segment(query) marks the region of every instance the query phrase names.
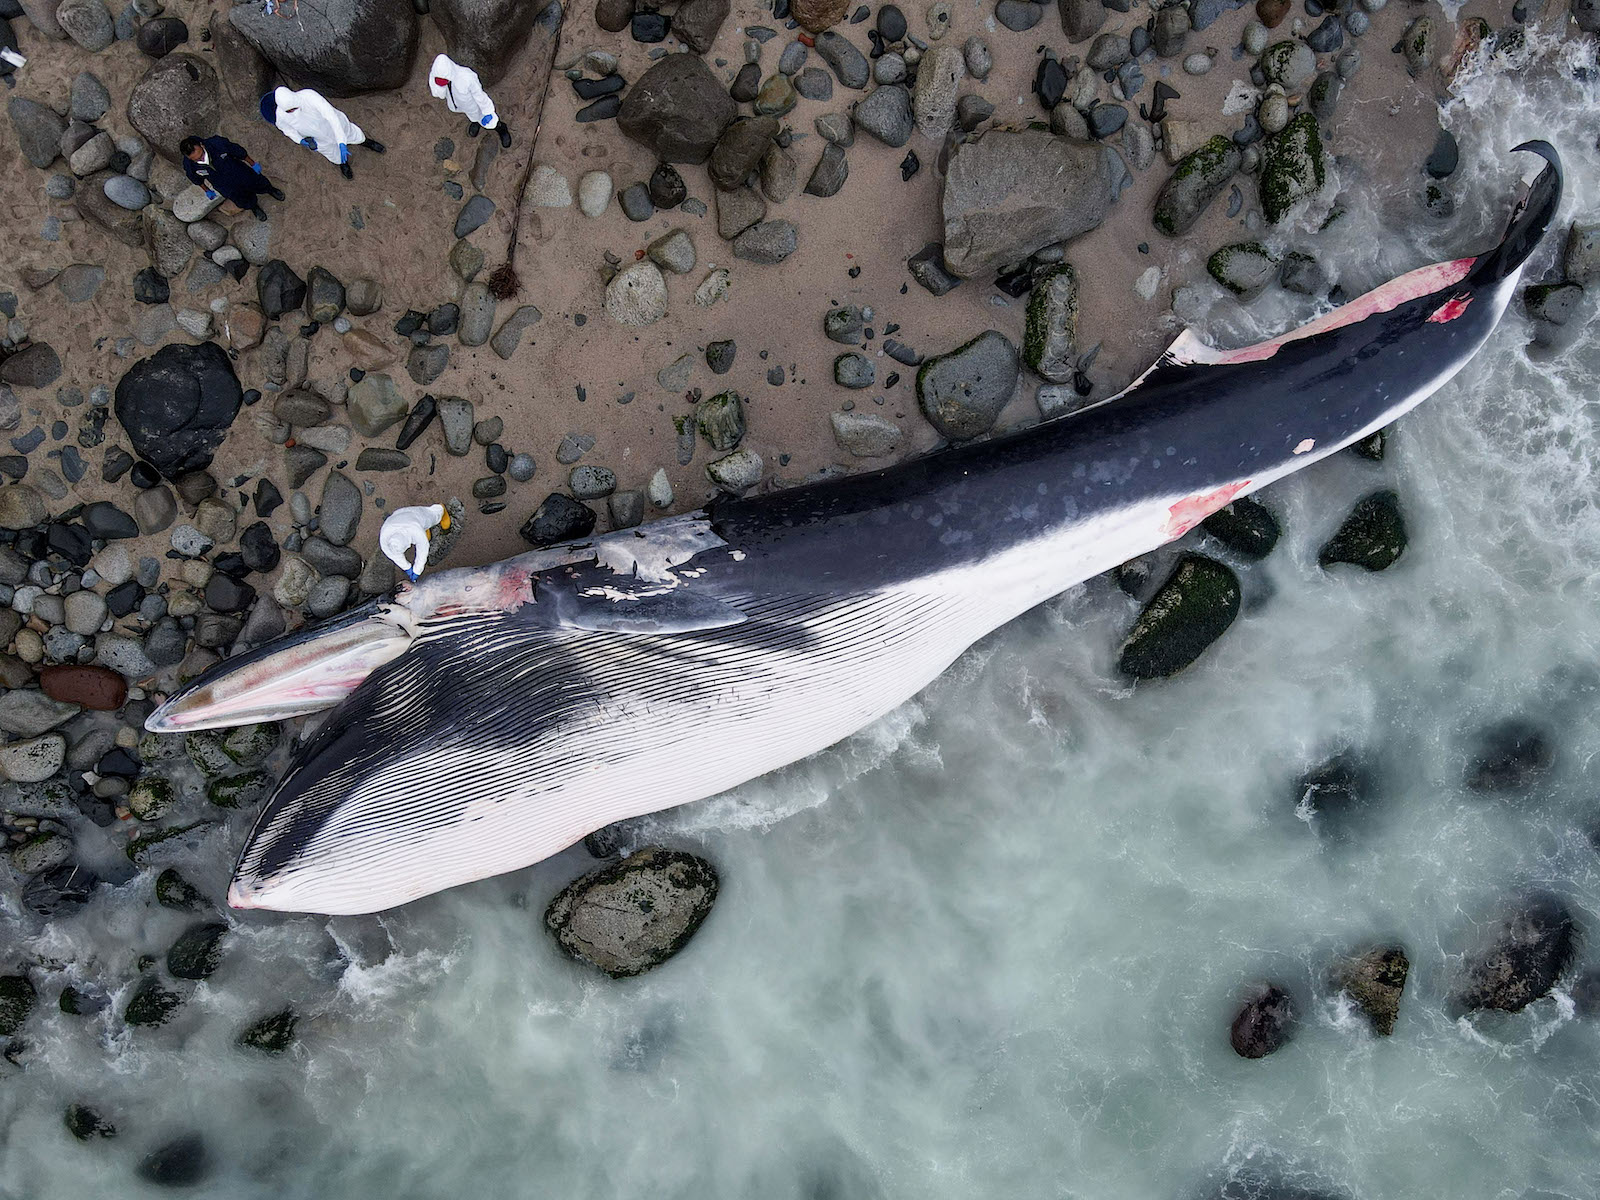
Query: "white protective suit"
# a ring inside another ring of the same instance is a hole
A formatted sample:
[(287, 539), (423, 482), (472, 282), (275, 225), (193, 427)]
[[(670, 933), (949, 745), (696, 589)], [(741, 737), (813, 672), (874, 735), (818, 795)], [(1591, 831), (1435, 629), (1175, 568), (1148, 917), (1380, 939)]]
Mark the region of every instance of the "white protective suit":
[(495, 129), (499, 123), (497, 112), (493, 101), (483, 88), (478, 74), (442, 53), (435, 58), (430, 68), (428, 78), (431, 95), (445, 100), (450, 111), (467, 116), (469, 120), (491, 130)]
[(275, 125), (280, 131), (297, 143), (308, 137), (315, 139), (317, 152), (336, 165), (348, 161), (348, 155), (343, 148), (360, 144), (366, 140), (366, 135), (350, 118), (313, 89), (294, 90), (279, 86), (274, 92), (276, 107)]
[[(444, 524), (447, 520), (445, 508), (440, 504), (426, 506), (412, 506), (396, 509), (385, 519), (380, 529), (379, 544), (384, 554), (413, 581), (417, 580), (425, 568), (429, 550), (430, 528)], [(408, 564), (404, 553), (409, 549), (413, 551), (413, 561)]]

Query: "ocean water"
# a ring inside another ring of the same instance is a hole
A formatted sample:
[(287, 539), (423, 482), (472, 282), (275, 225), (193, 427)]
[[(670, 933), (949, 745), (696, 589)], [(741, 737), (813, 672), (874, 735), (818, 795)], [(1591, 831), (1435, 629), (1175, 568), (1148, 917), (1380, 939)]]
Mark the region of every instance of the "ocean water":
[[(1589, 767), (1600, 746), (1596, 346), (1591, 326), (1562, 356), (1529, 356), (1529, 323), (1515, 310), (1465, 373), (1398, 426), (1381, 466), (1343, 454), (1271, 490), (1287, 536), (1267, 562), (1244, 569), (1247, 611), (1197, 665), (1172, 681), (1130, 688), (1113, 673), (1115, 650), (1137, 607), (1103, 579), (1089, 582), (990, 636), (914, 702), (835, 749), (729, 794), (655, 818), (647, 836), (702, 853), (718, 866), (724, 887), (710, 919), (678, 958), (637, 980), (614, 982), (562, 957), (541, 927), (544, 904), (592, 862), (582, 850), (376, 918), (241, 917), (220, 969), (164, 1028), (128, 1033), (110, 1013), (84, 1019), (55, 1012), (56, 980), (101, 984), (122, 1008), (138, 954), (161, 953), (190, 920), (106, 889), (75, 917), (49, 926), (0, 912), (6, 943), (48, 980), (15, 1067), (0, 1062), (0, 1197), (154, 1196), (132, 1168), (157, 1143), (192, 1130), (206, 1139), (213, 1173), (188, 1194), (236, 1198), (629, 1197), (833, 1200), (998, 1196), (1099, 1200), (1200, 1197), (1250, 1177), (1373, 1200), (1595, 1196), (1600, 1190), (1600, 1023), (1579, 1019), (1563, 989), (1519, 1014), (1452, 1019), (1444, 1003), (1463, 956), (1506, 905), (1532, 887), (1562, 895), (1588, 933), (1578, 965), (1600, 963), (1600, 798)], [(1456, 219), (1428, 227), (1394, 196), (1353, 190), (1324, 250), (1352, 292), (1407, 268), (1477, 248), (1508, 212), (1510, 145), (1534, 135), (1555, 141), (1567, 164), (1566, 219), (1600, 220), (1593, 85), (1573, 81), (1576, 53), (1535, 36), (1524, 58), (1487, 64), (1444, 114), (1463, 146)], [(1414, 963), (1393, 1037), (1376, 1039), (1325, 986), (1325, 969), (1345, 949), (1391, 939)], [(1380, 575), (1322, 571), (1315, 554), (1357, 498), (1385, 485), (1399, 491), (1412, 541), (1400, 563)], [(1468, 793), (1461, 781), (1477, 732), (1511, 715), (1548, 729), (1557, 764), (1536, 787), (1511, 799)], [(1334, 844), (1297, 812), (1295, 777), (1337, 748), (1371, 763), (1378, 799), (1348, 839)], [(1263, 978), (1289, 986), (1303, 1014), (1294, 1042), (1256, 1063), (1232, 1053), (1227, 1026), (1246, 986)], [(1208, 334), (1241, 342), (1312, 315), (1281, 296), (1209, 310)], [(219, 895), (241, 830), (228, 827), (172, 852), (186, 873)], [(273, 1059), (233, 1046), (243, 1025), (288, 1005), (302, 1014), (297, 1045)], [(116, 1122), (121, 1136), (87, 1145), (69, 1138), (60, 1115), (75, 1100)], [(1558, 232), (1529, 269), (1530, 283), (1557, 257)]]

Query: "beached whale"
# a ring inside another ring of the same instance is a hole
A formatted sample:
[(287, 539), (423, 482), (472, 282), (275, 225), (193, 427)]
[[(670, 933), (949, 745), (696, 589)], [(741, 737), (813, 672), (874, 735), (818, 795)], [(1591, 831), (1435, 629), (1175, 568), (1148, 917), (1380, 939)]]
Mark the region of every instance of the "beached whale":
[(167, 700), (146, 722), (151, 731), (180, 732), (336, 708), (300, 747), (245, 843), (228, 898), (233, 906), (330, 913), (366, 913), (537, 862), (610, 822), (713, 795), (831, 745), (906, 701), (985, 634), (1068, 587), (1181, 536), (1213, 511), (1389, 425), (1455, 374), (1491, 334), (1561, 200), (1560, 160), (1546, 142), (1522, 146), (1545, 159), (1494, 250), (1411, 272), (1282, 337), (1234, 351), (1215, 351), (1188, 332), (1122, 394), (1064, 419), (872, 472), (759, 497), (722, 499), (697, 512), (473, 569), (445, 570), (341, 618), (225, 662)]

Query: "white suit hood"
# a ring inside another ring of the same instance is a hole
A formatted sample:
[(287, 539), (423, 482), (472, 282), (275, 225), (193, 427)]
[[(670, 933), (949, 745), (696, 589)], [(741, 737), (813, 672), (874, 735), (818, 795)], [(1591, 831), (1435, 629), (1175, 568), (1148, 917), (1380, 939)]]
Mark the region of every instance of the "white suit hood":
[(495, 105), (482, 86), (480, 78), (475, 71), (456, 62), (442, 52), (433, 61), (428, 74), (429, 89), (433, 96), (445, 100), (450, 111), (466, 115), (469, 120), (491, 129), (499, 123)]

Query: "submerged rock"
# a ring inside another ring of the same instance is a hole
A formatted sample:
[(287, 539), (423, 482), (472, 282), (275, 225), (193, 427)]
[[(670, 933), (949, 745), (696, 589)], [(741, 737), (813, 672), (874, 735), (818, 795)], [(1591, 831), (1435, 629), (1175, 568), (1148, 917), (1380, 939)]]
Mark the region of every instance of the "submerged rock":
[(20, 1030), (33, 1010), (36, 1000), (35, 990), (27, 978), (21, 975), (0, 976), (0, 1037), (10, 1037)]
[(689, 941), (709, 913), (718, 894), (719, 880), (711, 863), (684, 852), (650, 847), (573, 882), (553, 899), (545, 914), (546, 925), (564, 951), (616, 978), (638, 975), (668, 960)]
[(1324, 568), (1341, 563), (1353, 564), (1371, 572), (1385, 570), (1399, 559), (1407, 544), (1407, 535), (1396, 492), (1386, 489), (1372, 494), (1361, 500), (1333, 537), (1319, 551), (1318, 561)]
[(238, 1045), (271, 1054), (281, 1053), (292, 1044), (298, 1018), (292, 1009), (287, 1009), (257, 1021), (241, 1032), (237, 1040)]
[(1504, 793), (1525, 789), (1546, 773), (1554, 763), (1554, 749), (1544, 729), (1526, 719), (1510, 718), (1479, 731), (1474, 752), (1466, 774), (1466, 785), (1474, 791)]
[(1293, 999), (1285, 989), (1275, 984), (1263, 984), (1258, 986), (1236, 1015), (1230, 1029), (1231, 1044), (1236, 1053), (1247, 1059), (1260, 1059), (1278, 1050), (1292, 1040), (1296, 1009)]
[(1273, 550), (1281, 535), (1281, 526), (1272, 511), (1263, 504), (1251, 498), (1242, 498), (1234, 501), (1205, 519), (1201, 526), (1206, 532), (1240, 555), (1255, 560), (1263, 559)]
[(131, 1026), (157, 1026), (165, 1023), (183, 1002), (181, 997), (163, 987), (155, 976), (146, 976), (134, 991), (124, 1011), (124, 1021)]
[(1277, 277), (1279, 260), (1258, 242), (1249, 242), (1225, 246), (1214, 252), (1207, 261), (1207, 270), (1215, 281), (1242, 300), (1249, 300), (1260, 294)]
[(140, 1177), (148, 1182), (167, 1187), (189, 1187), (203, 1181), (210, 1172), (210, 1163), (205, 1143), (198, 1133), (190, 1133), (167, 1142), (145, 1157), (136, 1169)]
[(1354, 754), (1342, 751), (1307, 772), (1296, 782), (1293, 794), (1297, 816), (1312, 823), (1319, 834), (1336, 841), (1346, 838), (1370, 808), (1376, 796), (1376, 781), (1370, 767)]
[(224, 922), (209, 922), (189, 928), (171, 945), (166, 956), (167, 967), (172, 976), (178, 979), (199, 980), (207, 978), (215, 972), (221, 962), (221, 942), (230, 929)]
[(1409, 959), (1404, 949), (1398, 946), (1381, 946), (1350, 957), (1336, 965), (1331, 974), (1332, 985), (1347, 994), (1355, 1005), (1368, 1019), (1375, 1033), (1387, 1037), (1393, 1032), (1410, 966)]
[(1578, 929), (1572, 914), (1560, 898), (1541, 892), (1530, 897), (1500, 923), (1481, 950), (1467, 955), (1459, 982), (1452, 998), (1452, 1008), (1458, 1012), (1492, 1009), (1515, 1013), (1549, 993), (1571, 962), (1577, 947)]
[(1119, 652), (1118, 670), (1137, 680), (1169, 677), (1191, 664), (1232, 625), (1239, 612), (1241, 596), (1239, 580), (1229, 567), (1203, 555), (1185, 554), (1166, 581), (1140, 613)]

